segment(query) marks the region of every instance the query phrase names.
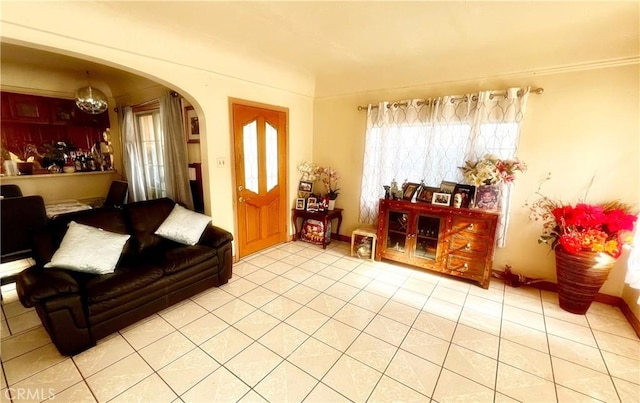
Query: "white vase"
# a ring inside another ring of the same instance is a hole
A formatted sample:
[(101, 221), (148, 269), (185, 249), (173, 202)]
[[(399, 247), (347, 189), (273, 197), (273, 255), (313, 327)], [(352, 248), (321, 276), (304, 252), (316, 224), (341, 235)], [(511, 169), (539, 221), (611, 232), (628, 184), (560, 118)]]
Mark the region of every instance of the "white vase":
[(328, 210), (334, 210), (335, 206), (335, 199), (330, 199), (328, 202)]

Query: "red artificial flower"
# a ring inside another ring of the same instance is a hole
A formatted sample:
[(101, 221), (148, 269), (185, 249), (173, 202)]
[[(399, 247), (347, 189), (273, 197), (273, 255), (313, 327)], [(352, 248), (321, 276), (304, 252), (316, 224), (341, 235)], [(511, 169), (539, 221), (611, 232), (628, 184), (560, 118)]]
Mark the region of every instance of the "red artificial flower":
[(622, 209), (615, 209), (606, 213), (604, 223), (608, 232), (615, 233), (621, 231), (633, 231), (634, 224), (637, 220), (637, 216), (630, 214), (625, 213)]
[(587, 251), (607, 253), (615, 258), (620, 256), (623, 245), (630, 244), (630, 240), (623, 238), (624, 232), (632, 231), (638, 219), (632, 207), (617, 201), (613, 201), (596, 204), (579, 203), (574, 206), (565, 204), (547, 197), (538, 192), (539, 198), (531, 204), (532, 218), (543, 221), (543, 234), (538, 238), (538, 242), (547, 244), (554, 248), (559, 245), (569, 253), (577, 254), (581, 251)]
[(560, 245), (569, 253), (575, 254), (582, 250), (581, 242), (580, 238), (577, 233), (567, 233), (560, 236), (559, 241)]
[(574, 213), (575, 225), (586, 228), (596, 228), (601, 226), (604, 222), (604, 216), (605, 218), (604, 210), (602, 206), (596, 206), (582, 203), (575, 206)]

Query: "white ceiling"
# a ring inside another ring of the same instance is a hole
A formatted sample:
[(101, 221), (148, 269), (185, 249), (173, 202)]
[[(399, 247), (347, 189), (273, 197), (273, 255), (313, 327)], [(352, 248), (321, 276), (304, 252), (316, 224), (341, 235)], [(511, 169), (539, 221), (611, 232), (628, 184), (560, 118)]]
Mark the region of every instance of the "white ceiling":
[[(135, 1), (131, 2), (96, 2), (94, 6), (116, 18), (130, 19), (132, 23), (170, 30), (189, 39), (199, 40), (280, 63), (314, 74), (320, 83), (339, 78), (366, 78), (371, 89), (392, 85), (400, 86), (427, 76), (431, 82), (445, 81), (457, 78), (489, 77), (519, 72), (638, 57), (640, 53), (639, 24), (640, 5), (639, 1), (571, 2), (527, 2), (425, 1), (335, 2), (329, 1), (271, 2), (212, 1), (194, 2), (174, 1), (160, 2)], [(2, 46), (2, 60), (19, 59), (46, 64), (50, 57), (61, 68), (76, 68), (74, 59), (30, 51), (22, 55), (18, 47)], [(117, 77), (120, 73), (104, 67), (100, 73)], [(390, 83), (389, 71), (401, 81)]]

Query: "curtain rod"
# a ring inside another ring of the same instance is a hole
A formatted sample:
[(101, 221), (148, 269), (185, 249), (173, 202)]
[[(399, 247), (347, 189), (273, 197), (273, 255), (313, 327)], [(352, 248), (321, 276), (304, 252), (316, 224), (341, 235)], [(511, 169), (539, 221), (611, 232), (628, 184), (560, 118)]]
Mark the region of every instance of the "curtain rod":
[[(394, 107), (401, 107), (409, 105), (407, 102), (396, 102), (388, 103), (387, 108)], [(534, 94), (540, 95), (544, 92), (544, 88), (537, 88), (529, 91)], [(459, 101), (467, 101), (467, 95), (462, 97), (452, 98), (451, 100), (452, 102)], [(496, 96), (501, 96), (506, 97), (508, 93), (496, 93), (490, 95), (490, 99)], [(430, 100), (426, 100), (422, 101), (418, 101), (417, 104), (419, 106), (428, 104)], [(367, 110), (369, 106), (358, 106), (357, 109), (358, 111)], [(477, 101), (477, 95), (472, 96), (472, 101)], [(517, 94), (518, 96), (522, 96), (522, 92), (520, 89)], [(372, 105), (371, 108), (378, 108), (378, 105)]]

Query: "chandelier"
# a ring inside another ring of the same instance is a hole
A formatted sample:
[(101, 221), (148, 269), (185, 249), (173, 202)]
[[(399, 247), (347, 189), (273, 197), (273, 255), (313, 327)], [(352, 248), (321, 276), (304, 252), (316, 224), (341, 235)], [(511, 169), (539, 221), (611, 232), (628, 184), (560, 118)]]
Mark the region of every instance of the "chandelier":
[(75, 102), (79, 109), (90, 114), (99, 114), (105, 112), (108, 107), (107, 97), (103, 92), (98, 89), (91, 86), (89, 80), (89, 73), (87, 70), (87, 80), (89, 84), (88, 86), (78, 89), (75, 93)]

